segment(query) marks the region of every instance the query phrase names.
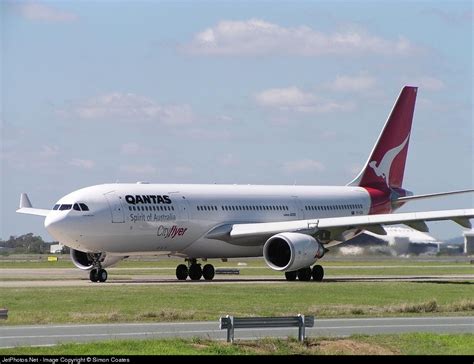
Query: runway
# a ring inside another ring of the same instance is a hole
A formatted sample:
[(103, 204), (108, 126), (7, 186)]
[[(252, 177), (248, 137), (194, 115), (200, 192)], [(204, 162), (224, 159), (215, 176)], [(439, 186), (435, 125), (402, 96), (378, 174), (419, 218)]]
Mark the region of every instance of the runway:
[[(129, 285), (158, 285), (181, 284), (253, 284), (264, 284), (273, 283), (277, 284), (290, 283), (299, 283), (299, 281), (293, 282), (287, 282), (283, 275), (218, 275), (211, 281), (200, 280), (196, 281), (178, 281), (174, 274), (165, 274), (161, 273), (151, 274), (120, 274), (121, 269), (113, 268), (106, 283), (94, 283), (89, 280), (88, 273), (74, 268), (30, 268), (26, 269), (6, 268), (0, 270), (0, 288), (43, 287), (95, 287)], [(406, 275), (335, 275), (327, 274), (322, 283), (354, 282), (385, 282), (389, 281), (404, 282), (434, 282), (443, 283), (455, 282), (474, 283), (474, 274), (444, 274), (438, 275), (428, 274)], [(310, 281), (316, 284), (321, 284), (321, 282)], [(132, 269), (126, 268), (129, 273)]]
[[(0, 348), (9, 348), (19, 346), (46, 346), (72, 342), (86, 342), (115, 339), (145, 339), (178, 337), (185, 338), (198, 337), (222, 340), (226, 339), (226, 330), (220, 330), (218, 319), (214, 322), (147, 323), (75, 325), (0, 326)], [(315, 319), (315, 327), (306, 329), (307, 337), (326, 336), (348, 336), (354, 334), (381, 334), (415, 332), (450, 333), (474, 333), (474, 317), (432, 317), (400, 318), (393, 317), (389, 318), (339, 319)], [(252, 339), (266, 337), (296, 337), (298, 328), (272, 328), (270, 329), (235, 329), (235, 339)]]

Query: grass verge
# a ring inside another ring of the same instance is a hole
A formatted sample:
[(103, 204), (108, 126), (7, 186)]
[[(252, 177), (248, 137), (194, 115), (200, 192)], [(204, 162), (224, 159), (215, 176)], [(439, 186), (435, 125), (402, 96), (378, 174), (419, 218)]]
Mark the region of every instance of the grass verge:
[(216, 284), (194, 284), (190, 282), (182, 284), (124, 286), (108, 284), (79, 287), (5, 288), (0, 288), (0, 307), (9, 308), (9, 318), (0, 324), (94, 323), (123, 322), (214, 320), (227, 314), (238, 316), (270, 316), (293, 315), (299, 313), (315, 315), (317, 317), (338, 317), (404, 315), (426, 313), (474, 315), (474, 301), (472, 297), (472, 284), (459, 282), (443, 283), (371, 282), (336, 282), (324, 283), (304, 282), (247, 284), (243, 283)]
[(64, 344), (52, 347), (23, 347), (8, 349), (0, 349), (0, 355), (115, 355), (216, 355), (286, 355), (290, 354), (305, 355), (470, 355), (474, 354), (474, 349), (472, 345), (474, 334), (443, 334), (421, 333), (408, 333), (406, 334), (378, 335), (371, 336), (357, 335), (346, 338), (309, 338), (303, 344), (292, 338), (285, 339), (237, 340), (233, 345), (225, 342), (198, 338), (188, 339), (138, 340), (119, 340), (82, 344)]

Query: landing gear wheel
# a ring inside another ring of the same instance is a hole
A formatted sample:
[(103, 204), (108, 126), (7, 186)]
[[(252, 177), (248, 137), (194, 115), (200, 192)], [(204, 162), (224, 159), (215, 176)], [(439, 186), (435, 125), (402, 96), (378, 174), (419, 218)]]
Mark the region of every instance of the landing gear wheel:
[(98, 270), (96, 269), (92, 269), (90, 272), (89, 277), (92, 282), (98, 282), (99, 280)]
[(298, 273), (298, 271), (292, 271), (288, 272), (285, 272), (285, 277), (287, 281), (295, 281), (297, 277)]
[(176, 271), (176, 276), (178, 280), (186, 280), (188, 276), (188, 269), (186, 265), (182, 264), (181, 264), (177, 266)]
[(108, 274), (106, 270), (104, 269), (99, 269), (97, 274), (99, 283), (100, 282), (105, 282), (107, 280), (108, 276)]
[(312, 269), (312, 276), (314, 281), (322, 282), (324, 275), (324, 271), (323, 267), (319, 265), (315, 265)]
[(309, 267), (305, 268), (299, 269), (297, 274), (300, 281), (310, 281), (311, 277), (311, 269), (312, 268)]
[(202, 274), (205, 280), (211, 280), (214, 278), (215, 272), (214, 266), (210, 264), (206, 264), (203, 268), (202, 270)]
[(190, 268), (189, 269), (189, 276), (191, 279), (192, 280), (197, 280), (201, 279), (203, 271), (202, 273), (202, 270), (200, 264), (191, 264)]

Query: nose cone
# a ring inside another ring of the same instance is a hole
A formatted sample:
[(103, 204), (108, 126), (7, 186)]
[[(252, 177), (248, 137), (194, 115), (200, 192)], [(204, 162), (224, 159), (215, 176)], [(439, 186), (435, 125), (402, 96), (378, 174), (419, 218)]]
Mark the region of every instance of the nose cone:
[(56, 213), (51, 213), (47, 216), (45, 220), (44, 225), (49, 234), (59, 241), (67, 241), (69, 233), (70, 228), (67, 226), (71, 224), (68, 220), (67, 213), (63, 212), (54, 212)]

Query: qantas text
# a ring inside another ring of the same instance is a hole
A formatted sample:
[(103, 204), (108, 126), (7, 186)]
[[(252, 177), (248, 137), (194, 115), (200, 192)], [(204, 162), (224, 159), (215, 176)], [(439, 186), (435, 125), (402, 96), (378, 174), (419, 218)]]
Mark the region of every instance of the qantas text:
[(168, 195), (126, 195), (125, 198), (128, 203), (133, 205), (140, 204), (171, 204), (172, 202)]

